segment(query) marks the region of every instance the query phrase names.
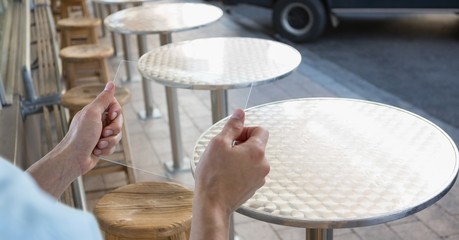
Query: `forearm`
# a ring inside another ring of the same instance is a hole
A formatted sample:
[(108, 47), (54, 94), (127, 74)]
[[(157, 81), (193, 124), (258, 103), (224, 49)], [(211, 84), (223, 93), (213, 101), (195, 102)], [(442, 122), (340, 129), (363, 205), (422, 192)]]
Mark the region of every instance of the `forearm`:
[(198, 196), (195, 192), (195, 196), (193, 200), (193, 214), (190, 240), (205, 240), (209, 239), (218, 240), (228, 239), (229, 233), (229, 222), (231, 211), (223, 209), (216, 203), (211, 200)]
[(67, 147), (61, 146), (65, 144), (61, 144), (57, 146), (50, 152), (42, 158), (27, 169), (27, 171), (35, 180), (40, 187), (54, 197), (58, 199), (72, 181), (74, 181), (79, 175), (80, 170), (78, 166), (73, 166), (74, 162), (71, 158), (70, 160), (71, 154), (67, 151)]

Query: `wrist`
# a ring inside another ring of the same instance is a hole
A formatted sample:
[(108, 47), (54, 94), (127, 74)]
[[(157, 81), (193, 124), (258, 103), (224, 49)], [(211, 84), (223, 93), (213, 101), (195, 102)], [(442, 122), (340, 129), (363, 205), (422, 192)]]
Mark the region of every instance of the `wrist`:
[(230, 217), (232, 213), (232, 210), (216, 198), (208, 194), (204, 191), (195, 190), (193, 201), (193, 215), (191, 235), (191, 239), (195, 240), (202, 239), (228, 239)]

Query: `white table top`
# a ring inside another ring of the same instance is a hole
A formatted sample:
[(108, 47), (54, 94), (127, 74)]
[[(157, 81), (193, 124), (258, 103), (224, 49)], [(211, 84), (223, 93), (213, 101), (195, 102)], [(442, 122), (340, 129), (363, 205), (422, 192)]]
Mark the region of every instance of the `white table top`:
[(142, 3), (156, 1), (158, 0), (92, 0), (93, 2), (101, 4), (131, 4)]
[(199, 3), (159, 3), (151, 5), (129, 8), (112, 14), (105, 18), (104, 23), (109, 30), (112, 31), (125, 34), (150, 34), (176, 32), (198, 28), (216, 21), (220, 19), (223, 15), (223, 11), (219, 8), (212, 5)]
[(301, 63), (301, 54), (294, 48), (282, 43), (264, 39), (232, 37), (222, 38), (209, 38), (169, 44), (158, 48), (147, 53), (140, 58), (138, 65), (139, 70), (145, 78), (156, 81), (167, 86), (192, 89), (210, 90), (240, 88), (265, 83), (279, 79), (291, 73)]
[[(454, 183), (458, 172), (457, 148), (449, 136), (438, 127), (425, 119), (407, 111), (386, 105), (358, 100), (326, 98), (310, 98), (271, 103), (246, 110), (246, 125), (262, 126), (269, 130), (270, 136), (266, 151), (266, 156), (272, 167), (264, 186), (237, 211), (263, 221), (291, 226), (310, 228), (338, 228), (363, 226), (381, 223), (404, 217), (419, 211), (431, 205), (447, 193)], [(192, 166), (193, 171), (210, 139), (218, 133), (226, 121), (226, 118), (213, 126), (202, 135), (196, 144)]]

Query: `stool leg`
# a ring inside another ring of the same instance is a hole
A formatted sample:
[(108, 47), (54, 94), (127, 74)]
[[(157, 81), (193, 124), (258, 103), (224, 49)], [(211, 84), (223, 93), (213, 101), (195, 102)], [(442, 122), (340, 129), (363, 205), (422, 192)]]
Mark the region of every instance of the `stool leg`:
[(88, 43), (92, 44), (96, 44), (98, 43), (98, 39), (97, 34), (96, 27), (91, 27), (90, 31), (89, 29)]
[(60, 31), (60, 49), (62, 49), (66, 46), (63, 46), (66, 44), (64, 44), (66, 36), (65, 35), (65, 30), (61, 28)]
[[(123, 124), (122, 131), (122, 135), (121, 142), (123, 149), (124, 158), (126, 165), (131, 166), (133, 166), (130, 148), (130, 145), (128, 133), (127, 129), (126, 124)], [(131, 184), (136, 182), (134, 172), (131, 167), (127, 167), (126, 172), (128, 183)], [(124, 119), (124, 115), (122, 115), (123, 117)]]
[(81, 5), (82, 11), (82, 15), (85, 17), (89, 17), (90, 15), (88, 5), (86, 1), (87, 0), (82, 0)]
[(68, 8), (69, 6), (63, 1), (61, 1), (60, 12), (60, 17), (61, 19), (68, 18)]
[(75, 63), (70, 62), (66, 62), (66, 64), (65, 64), (67, 69), (66, 74), (67, 78), (67, 82), (69, 89), (75, 87), (76, 85), (76, 78), (77, 80), (76, 72), (76, 68)]
[(68, 29), (64, 29), (60, 30), (62, 31), (64, 38), (63, 36), (62, 43), (62, 48), (64, 48), (68, 46), (71, 46), (71, 38), (72, 38), (71, 34), (70, 34)]
[(100, 62), (101, 67), (100, 74), (100, 78), (101, 82), (106, 83), (109, 81), (108, 70), (108, 64), (106, 59), (101, 59)]

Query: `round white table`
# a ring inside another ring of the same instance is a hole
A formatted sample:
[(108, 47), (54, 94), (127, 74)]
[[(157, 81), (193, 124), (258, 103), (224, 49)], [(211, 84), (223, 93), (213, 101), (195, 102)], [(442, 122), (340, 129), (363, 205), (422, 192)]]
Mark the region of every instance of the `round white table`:
[[(159, 3), (152, 5), (130, 8), (115, 13), (107, 17), (104, 22), (106, 27), (112, 31), (123, 34), (134, 34), (138, 36), (139, 55), (143, 55), (147, 51), (146, 34), (159, 34), (161, 46), (172, 42), (172, 33), (198, 28), (214, 22), (220, 19), (223, 15), (223, 11), (219, 8), (212, 5), (199, 3)], [(143, 118), (150, 118), (154, 117), (152, 101), (152, 92), (150, 83), (143, 78), (142, 81), (145, 106), (145, 114), (140, 116)], [(166, 92), (167, 98), (173, 97), (176, 93), (174, 89), (166, 88)], [(182, 156), (175, 157), (182, 159)]]
[[(143, 3), (156, 1), (158, 0), (92, 0), (94, 12), (95, 15), (103, 21), (106, 16), (118, 11), (128, 8), (130, 6), (141, 6)], [(132, 59), (132, 51), (126, 46), (130, 46), (130, 39), (123, 35), (121, 35), (122, 41), (122, 46), (124, 54), (127, 59)], [(119, 47), (120, 43), (118, 38), (115, 35), (115, 33), (111, 32), (111, 38), (114, 50), (114, 55), (119, 57)], [(133, 74), (132, 67), (126, 63), (126, 74), (127, 76), (125, 81), (132, 81), (134, 78)], [(106, 32), (105, 25), (103, 24), (101, 25), (102, 31), (102, 35), (104, 38)], [(105, 6), (105, 9), (102, 7)], [(106, 12), (106, 14), (103, 13)]]
[[(333, 239), (333, 228), (359, 227), (382, 223), (405, 217), (428, 207), (446, 194), (454, 184), (458, 173), (458, 152), (455, 144), (447, 134), (428, 120), (407, 111), (390, 106), (377, 103), (357, 100), (333, 98), (311, 98), (277, 102), (246, 109), (246, 126), (261, 126), (269, 130), (270, 136), (266, 150), (266, 156), (271, 166), (271, 171), (267, 177), (266, 184), (237, 211), (243, 214), (267, 222), (289, 226), (306, 228), (306, 239)], [(221, 131), (226, 119), (214, 125), (204, 133), (197, 142), (192, 165), (193, 171), (210, 139)]]
[[(269, 40), (250, 38), (228, 37), (230, 38), (207, 38), (169, 44), (151, 51), (141, 57), (138, 66), (139, 70), (143, 77), (149, 80), (153, 80), (166, 86), (167, 89), (182, 88), (188, 89), (211, 90), (212, 118), (215, 122), (227, 116), (227, 89), (242, 88), (267, 83), (284, 77), (297, 68), (301, 61), (301, 55), (297, 50), (285, 44)], [(178, 101), (176, 95), (168, 99), (168, 106), (171, 135), (180, 134), (179, 129)], [(174, 139), (180, 139), (179, 135)]]

